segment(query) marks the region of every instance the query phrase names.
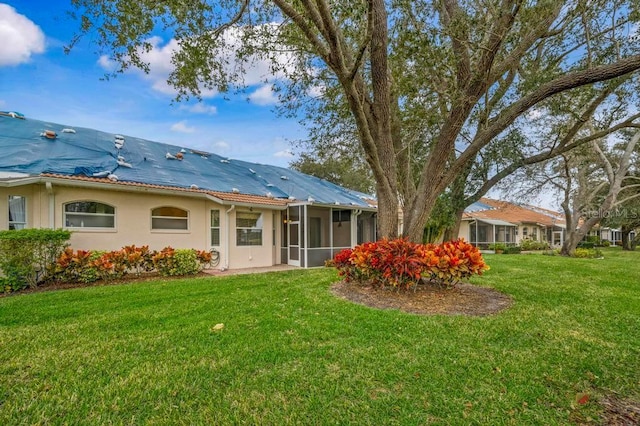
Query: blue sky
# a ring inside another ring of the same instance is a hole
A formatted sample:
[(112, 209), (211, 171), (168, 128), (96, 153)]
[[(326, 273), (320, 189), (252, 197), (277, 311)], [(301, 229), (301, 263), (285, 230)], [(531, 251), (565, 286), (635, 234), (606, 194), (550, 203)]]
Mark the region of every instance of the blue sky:
[(78, 127), (85, 127), (203, 150), (246, 161), (285, 166), (292, 160), (290, 141), (305, 137), (304, 131), (296, 120), (279, 117), (272, 111), (276, 100), (269, 87), (261, 83), (267, 65), (257, 63), (246, 80), (252, 84), (243, 95), (228, 94), (226, 101), (221, 94), (209, 94), (201, 104), (195, 101), (171, 105), (174, 93), (165, 83), (169, 67), (171, 40), (157, 39), (157, 47), (151, 56), (152, 68), (150, 76), (133, 70), (108, 81), (101, 80), (110, 67), (108, 61), (94, 53), (95, 47), (83, 42), (67, 55), (62, 49), (71, 40), (78, 24), (68, 19), (64, 13), (71, 8), (70, 0), (0, 0), (0, 110), (22, 112), (26, 117)]

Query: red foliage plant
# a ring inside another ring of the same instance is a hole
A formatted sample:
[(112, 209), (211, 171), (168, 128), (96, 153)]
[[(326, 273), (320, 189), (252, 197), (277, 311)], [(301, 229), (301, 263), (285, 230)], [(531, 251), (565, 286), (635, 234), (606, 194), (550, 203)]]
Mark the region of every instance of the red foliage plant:
[(335, 256), (332, 263), (339, 270), (339, 275), (348, 281), (369, 282), (374, 285), (389, 286), (406, 289), (423, 281), (429, 281), (448, 286), (454, 285), (461, 280), (489, 269), (477, 248), (462, 239), (447, 242), (440, 244), (414, 244), (405, 238), (390, 240), (384, 239), (359, 245), (352, 249), (347, 249), (340, 252)]
[[(149, 272), (170, 270), (176, 263), (175, 256), (176, 250), (171, 247), (166, 247), (159, 252), (149, 250), (148, 246), (137, 247), (133, 244), (119, 250), (108, 252), (94, 252), (83, 250), (66, 249), (57, 260), (53, 267), (52, 279), (62, 282), (81, 282), (86, 283), (96, 281), (100, 279), (105, 280), (118, 279), (130, 273), (139, 275), (143, 272)], [(210, 263), (212, 257), (211, 253), (206, 251), (194, 250), (197, 261), (201, 268)]]

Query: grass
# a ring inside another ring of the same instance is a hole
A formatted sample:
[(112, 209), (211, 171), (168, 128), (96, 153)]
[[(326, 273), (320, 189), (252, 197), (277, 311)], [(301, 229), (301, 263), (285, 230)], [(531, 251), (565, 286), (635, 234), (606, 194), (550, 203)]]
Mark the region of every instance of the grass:
[[(536, 255), (486, 255), (492, 270), (473, 282), (499, 289), (513, 297), (515, 305), (500, 314), (482, 318), (411, 315), (394, 310), (380, 311), (337, 299), (327, 290), (336, 278), (334, 270), (321, 269), (262, 274), (163, 281), (18, 295), (0, 299), (0, 424), (157, 424), (161, 425), (228, 424), (518, 424), (563, 424), (597, 421), (600, 408), (598, 398), (610, 393), (640, 401), (640, 290), (640, 253), (623, 253), (610, 248), (604, 260), (574, 259)], [(576, 395), (586, 393), (591, 397), (587, 404), (576, 404)], [(226, 326), (220, 332), (211, 329), (220, 322)]]

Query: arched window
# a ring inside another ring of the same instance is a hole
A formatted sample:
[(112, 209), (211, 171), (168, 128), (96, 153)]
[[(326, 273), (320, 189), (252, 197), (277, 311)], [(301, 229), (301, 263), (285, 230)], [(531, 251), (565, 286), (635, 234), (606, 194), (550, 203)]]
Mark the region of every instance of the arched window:
[(76, 201), (64, 204), (64, 219), (65, 227), (70, 228), (104, 228), (115, 229), (115, 208), (110, 205), (102, 203), (90, 201)]
[(151, 210), (152, 230), (188, 230), (188, 223), (189, 215), (188, 211), (175, 207), (165, 206), (156, 208)]

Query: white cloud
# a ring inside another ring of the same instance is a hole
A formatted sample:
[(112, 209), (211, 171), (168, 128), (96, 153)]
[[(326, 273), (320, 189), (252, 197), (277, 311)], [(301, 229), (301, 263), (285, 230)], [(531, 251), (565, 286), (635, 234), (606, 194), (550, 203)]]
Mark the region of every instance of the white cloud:
[(189, 106), (181, 106), (181, 108), (193, 113), (200, 114), (214, 115), (217, 114), (217, 106), (208, 105), (203, 103), (199, 103)]
[(114, 71), (116, 68), (116, 64), (114, 61), (110, 60), (108, 56), (106, 55), (101, 55), (98, 60), (98, 63), (104, 70), (109, 71)]
[(17, 65), (23, 63), (28, 62), (33, 54), (43, 53), (45, 49), (45, 35), (39, 27), (25, 16), (19, 13), (11, 6), (4, 4), (0, 4), (0, 66)]
[(278, 99), (273, 90), (271, 85), (264, 85), (259, 88), (249, 95), (249, 100), (253, 103), (262, 106), (269, 105), (273, 105), (277, 103)]
[(315, 85), (311, 87), (310, 87), (307, 93), (308, 93), (309, 96), (316, 98), (324, 96), (326, 88), (325, 86), (321, 85)]
[[(225, 72), (230, 76), (242, 71), (240, 78), (245, 86), (250, 87), (263, 84), (267, 81), (285, 80), (285, 73), (281, 71), (273, 71), (270, 59), (255, 56), (246, 58), (246, 62), (241, 64), (236, 60), (235, 53), (240, 47), (243, 29), (236, 27), (228, 29), (224, 34), (223, 40), (226, 47), (224, 51), (216, 54), (217, 62), (225, 65)], [(138, 70), (140, 76), (151, 83), (151, 86), (155, 91), (173, 96), (177, 95), (177, 91), (166, 82), (173, 68), (172, 56), (182, 48), (176, 39), (172, 39), (165, 43), (162, 38), (156, 36), (146, 40), (152, 47), (149, 52), (140, 52), (141, 59), (149, 64), (150, 73), (146, 74)], [(273, 48), (271, 54), (277, 63), (288, 72), (292, 72), (295, 66), (294, 53), (281, 49)], [(275, 96), (268, 97), (265, 88), (261, 87), (256, 92), (257, 99), (256, 103), (263, 105), (272, 104), (276, 102)], [(201, 94), (202, 98), (209, 98), (217, 95), (217, 90), (203, 90)], [(274, 25), (269, 25), (270, 29), (266, 33), (276, 31)]]
[(214, 144), (214, 148), (218, 151), (216, 152), (228, 152), (230, 148), (230, 146), (227, 142), (223, 141), (219, 141)]
[(171, 131), (179, 132), (184, 133), (194, 133), (196, 129), (194, 128), (196, 127), (189, 127), (186, 122), (185, 120), (179, 122), (172, 125), (171, 127)]
[(273, 156), (275, 157), (282, 158), (290, 158), (294, 157), (294, 155), (290, 150), (286, 149), (281, 151), (276, 152)]

